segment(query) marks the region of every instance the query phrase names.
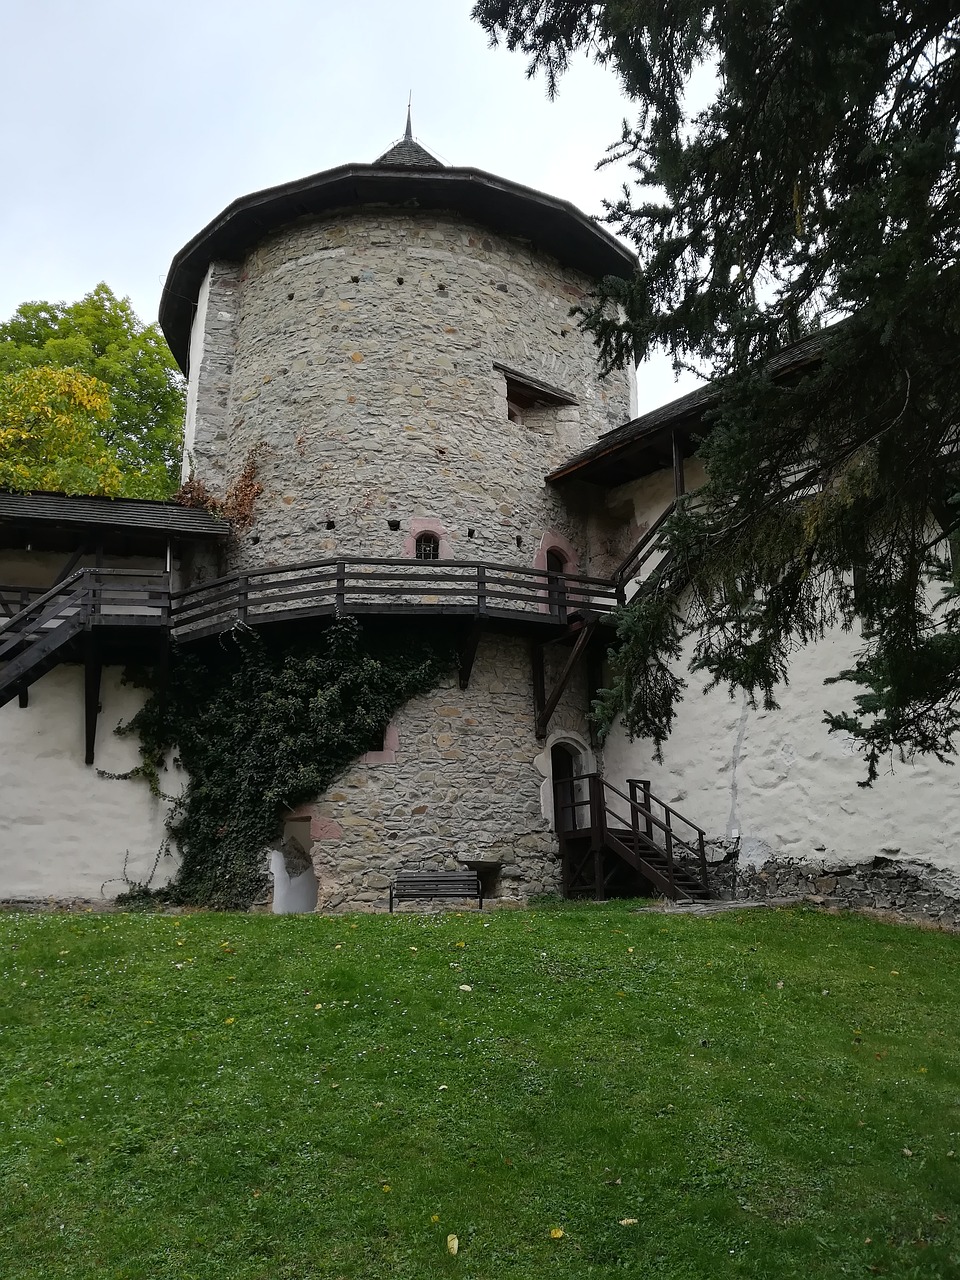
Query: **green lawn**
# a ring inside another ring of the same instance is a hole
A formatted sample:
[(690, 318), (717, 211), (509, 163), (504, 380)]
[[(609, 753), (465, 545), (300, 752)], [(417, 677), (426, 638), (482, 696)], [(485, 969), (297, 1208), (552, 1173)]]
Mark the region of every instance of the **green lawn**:
[(0, 1276), (65, 1280), (286, 1280), (589, 1277), (955, 1277), (960, 1275), (960, 937), (807, 911), (745, 911), (708, 918), (633, 913), (629, 903), (435, 916), (12, 915), (0, 916), (2, 1063), (0, 1090)]

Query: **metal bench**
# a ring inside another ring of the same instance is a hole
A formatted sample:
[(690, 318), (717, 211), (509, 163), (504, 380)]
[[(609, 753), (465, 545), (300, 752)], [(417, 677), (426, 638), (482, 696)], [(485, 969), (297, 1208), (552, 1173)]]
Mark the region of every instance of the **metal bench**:
[(483, 903), (483, 892), (478, 874), (468, 872), (429, 872), (399, 872), (390, 890), (389, 911), (393, 911), (395, 902), (423, 898), (453, 898), (476, 897), (481, 911)]

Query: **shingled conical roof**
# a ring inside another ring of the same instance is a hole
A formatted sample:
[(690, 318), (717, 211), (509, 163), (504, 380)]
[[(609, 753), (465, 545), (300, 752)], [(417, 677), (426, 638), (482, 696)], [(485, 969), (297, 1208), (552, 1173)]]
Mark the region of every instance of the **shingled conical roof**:
[(414, 140), (412, 135), (411, 112), (408, 105), (406, 128), (403, 138), (374, 161), (374, 165), (393, 166), (444, 168), (441, 163)]

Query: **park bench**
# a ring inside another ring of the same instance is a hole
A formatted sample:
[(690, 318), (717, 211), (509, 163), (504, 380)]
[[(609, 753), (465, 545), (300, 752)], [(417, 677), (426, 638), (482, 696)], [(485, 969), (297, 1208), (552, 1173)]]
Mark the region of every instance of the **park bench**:
[(424, 898), (453, 898), (476, 897), (481, 911), (483, 903), (483, 893), (479, 878), (474, 872), (426, 872), (398, 872), (394, 884), (390, 888), (389, 911), (393, 911), (395, 902)]

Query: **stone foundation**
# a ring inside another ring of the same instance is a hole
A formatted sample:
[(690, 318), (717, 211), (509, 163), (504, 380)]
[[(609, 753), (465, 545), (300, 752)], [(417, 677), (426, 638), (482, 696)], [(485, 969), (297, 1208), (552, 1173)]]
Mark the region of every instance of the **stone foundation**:
[(950, 929), (960, 929), (960, 876), (919, 861), (904, 862), (880, 856), (859, 864), (820, 864), (771, 859), (759, 864), (740, 865), (735, 853), (729, 860), (711, 868), (711, 887), (721, 898), (800, 901), (805, 900), (826, 906), (891, 912), (903, 918), (926, 922)]

